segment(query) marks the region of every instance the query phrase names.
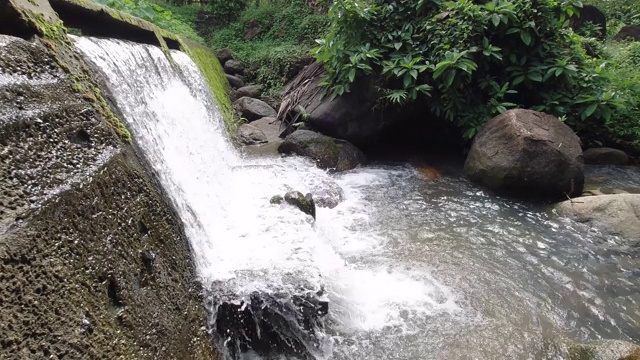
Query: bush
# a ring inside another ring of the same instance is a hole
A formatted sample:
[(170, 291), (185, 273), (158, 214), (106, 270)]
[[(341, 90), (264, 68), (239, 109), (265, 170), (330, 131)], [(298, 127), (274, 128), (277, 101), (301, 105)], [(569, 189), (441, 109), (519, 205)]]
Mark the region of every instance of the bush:
[(591, 0), (586, 3), (596, 6), (606, 15), (608, 22), (611, 22), (614, 27), (621, 24), (634, 25), (640, 22), (640, 1), (636, 0)]
[[(237, 20), (214, 32), (209, 38), (208, 44), (214, 48), (231, 48), (238, 59), (247, 65), (246, 81), (261, 83), (268, 93), (274, 94), (278, 92), (295, 71), (309, 58), (309, 50), (313, 47), (314, 41), (324, 33), (328, 23), (327, 18), (305, 5), (304, 1), (298, 0), (289, 1), (281, 0), (263, 0), (256, 3), (251, 3), (237, 16)], [(250, 22), (257, 22), (260, 28), (260, 34), (251, 40), (244, 40), (244, 30)]]
[[(176, 15), (169, 9), (170, 5), (156, 3), (146, 0), (94, 0), (103, 5), (119, 10), (148, 21), (160, 27), (177, 35), (183, 36), (192, 40), (203, 43), (203, 39), (193, 30), (193, 23), (188, 22)], [(183, 18), (186, 12), (182, 10)], [(184, 8), (189, 10), (189, 7)]]
[(316, 58), (324, 63), (329, 73), (326, 84), (331, 95), (337, 96), (349, 90), (356, 77), (372, 75), (379, 79), (380, 103), (385, 106), (402, 105), (419, 99), (424, 100), (435, 117), (453, 121), (460, 127), (465, 138), (471, 139), (488, 119), (513, 107), (533, 108), (564, 118), (580, 132), (593, 128), (584, 124), (603, 124), (611, 119), (615, 109), (623, 107), (629, 101), (611, 86), (610, 80), (601, 74), (600, 64), (586, 56), (582, 46), (582, 38), (567, 28), (567, 19), (581, 8), (579, 1), (527, 0), (490, 0), (479, 4), (470, 0), (449, 1), (431, 0), (399, 0), (391, 2), (383, 0), (336, 0), (329, 10), (329, 33), (314, 51)]

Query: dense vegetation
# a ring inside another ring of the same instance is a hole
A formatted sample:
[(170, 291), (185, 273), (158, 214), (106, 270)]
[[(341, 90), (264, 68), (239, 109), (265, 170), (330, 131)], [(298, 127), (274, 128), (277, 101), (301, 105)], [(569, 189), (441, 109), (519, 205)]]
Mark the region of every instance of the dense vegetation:
[[(178, 0), (171, 4), (158, 0), (98, 0), (101, 2), (144, 18), (169, 30), (216, 48), (229, 47), (249, 68), (246, 81), (262, 83), (274, 96), (301, 65), (309, 61), (309, 50), (316, 45), (313, 40), (321, 39), (312, 53), (330, 72), (326, 82), (328, 93), (335, 96), (351, 90), (352, 83), (362, 76), (374, 76), (377, 80), (380, 107), (401, 106), (411, 102), (427, 104), (431, 113), (424, 121), (441, 119), (455, 122), (464, 138), (472, 138), (485, 121), (497, 114), (514, 107), (532, 108), (557, 115), (575, 129), (588, 142), (640, 148), (640, 112), (637, 107), (640, 95), (640, 45), (629, 42), (615, 42), (611, 38), (622, 26), (640, 21), (640, 0), (590, 0), (608, 16), (609, 36), (603, 43), (590, 35), (597, 33), (588, 29), (577, 34), (568, 27), (568, 19), (580, 12), (582, 4), (575, 0), (493, 0), (489, 1), (395, 0), (347, 0), (323, 1), (327, 8), (310, 7), (307, 0), (206, 0), (202, 3)], [(256, 36), (246, 40), (245, 30), (252, 27), (260, 29)], [(201, 17), (202, 13), (208, 15), (205, 22)]]

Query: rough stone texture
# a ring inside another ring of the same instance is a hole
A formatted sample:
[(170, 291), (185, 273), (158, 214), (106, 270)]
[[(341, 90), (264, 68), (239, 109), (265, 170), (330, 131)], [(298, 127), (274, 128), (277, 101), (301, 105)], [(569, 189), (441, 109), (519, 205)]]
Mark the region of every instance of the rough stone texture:
[(268, 117), (276, 117), (276, 111), (263, 101), (257, 99), (246, 97), (242, 97), (234, 102), (234, 107), (241, 115), (243, 117), (249, 121), (257, 120), (261, 118)]
[(280, 142), (281, 140), (279, 136), (281, 132), (281, 124), (275, 118), (271, 117), (264, 117), (254, 121), (250, 123), (251, 125), (261, 130), (265, 135), (268, 142)]
[(604, 148), (591, 148), (584, 151), (583, 155), (585, 164), (602, 165), (627, 165), (629, 162), (629, 158), (627, 154), (623, 151), (615, 149), (603, 147)]
[(584, 181), (582, 152), (578, 138), (570, 128), (551, 115), (529, 110), (518, 109), (511, 110), (492, 119), (482, 128), (475, 138), (465, 164), (465, 172), (471, 180), (482, 184), (492, 189), (516, 195), (559, 198), (568, 195), (578, 195), (582, 192)]
[(590, 223), (612, 234), (617, 234), (631, 241), (640, 241), (640, 194), (613, 194), (611, 195), (602, 195), (582, 197), (569, 200), (560, 203), (555, 207), (560, 215), (569, 216), (577, 221)]
[(267, 143), (267, 138), (265, 134), (258, 128), (250, 124), (244, 124), (239, 127), (237, 132), (238, 138), (240, 142), (245, 145), (253, 145)]
[(301, 211), (306, 214), (311, 215), (315, 220), (316, 216), (316, 209), (314, 200), (312, 194), (304, 195), (298, 191), (290, 191), (285, 194), (284, 199), (287, 203), (296, 207)]
[[(287, 94), (283, 98), (282, 104), (291, 104), (291, 111), (298, 105), (302, 106), (308, 115), (308, 122), (315, 129), (329, 136), (346, 140), (357, 145), (366, 145), (375, 140), (383, 128), (384, 122), (381, 114), (373, 111), (378, 95), (372, 78), (365, 78), (359, 79), (352, 85), (350, 92), (334, 99), (330, 96), (323, 96), (324, 90), (318, 84), (325, 79), (326, 74), (321, 64), (314, 63), (301, 72), (288, 86)], [(279, 120), (284, 120), (287, 111), (280, 110)]]
[(255, 37), (259, 35), (261, 30), (260, 25), (257, 20), (253, 19), (246, 24), (243, 36), (243, 38), (247, 41), (254, 39)]
[(227, 60), (224, 64), (224, 71), (229, 74), (234, 75), (242, 75), (244, 72), (244, 66), (241, 62), (234, 60)]
[[(90, 94), (79, 94), (74, 91), (71, 80), (44, 46), (0, 35), (0, 240), (0, 357), (5, 359), (46, 358), (162, 359), (179, 358), (207, 359), (218, 358), (207, 333), (200, 329), (206, 324), (206, 315), (187, 240), (174, 213), (130, 146), (121, 142), (103, 117), (92, 106)], [(56, 50), (56, 56), (67, 61), (80, 61), (62, 46)], [(67, 62), (66, 69), (79, 68), (77, 63)]]
[(218, 58), (221, 64), (225, 64), (228, 60), (232, 60), (234, 57), (232, 50), (228, 48), (224, 48), (216, 51), (216, 55)]
[(287, 154), (291, 153), (310, 158), (315, 161), (320, 168), (338, 171), (346, 171), (354, 168), (366, 161), (366, 157), (358, 148), (346, 141), (332, 138), (309, 130), (297, 130), (286, 137), (278, 149), (279, 153)]
[(263, 89), (262, 85), (249, 85), (238, 89), (236, 92), (236, 96), (239, 98), (243, 97), (247, 97), (258, 98), (261, 94)]
[(600, 32), (598, 38), (601, 40), (605, 40), (607, 31), (606, 26), (607, 20), (605, 14), (601, 10), (594, 6), (585, 4), (579, 11), (580, 12), (579, 16), (575, 16), (575, 15), (570, 18), (570, 26), (574, 31), (578, 31), (584, 27), (589, 23), (600, 27)]
[(620, 41), (621, 40), (640, 41), (640, 25), (627, 25), (623, 27), (622, 27), (620, 31), (615, 35), (613, 39), (616, 40)]
[(245, 85), (244, 81), (240, 78), (236, 76), (228, 74), (225, 74), (225, 76), (230, 85), (233, 89), (236, 89), (244, 87)]

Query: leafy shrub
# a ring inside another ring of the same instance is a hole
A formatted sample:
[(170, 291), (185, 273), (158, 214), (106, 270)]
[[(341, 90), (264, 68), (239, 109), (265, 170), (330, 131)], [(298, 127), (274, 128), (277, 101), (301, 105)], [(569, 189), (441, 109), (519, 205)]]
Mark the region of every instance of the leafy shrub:
[(193, 30), (193, 25), (175, 16), (171, 10), (167, 9), (168, 5), (161, 5), (148, 0), (94, 0), (103, 5), (119, 10), (148, 21), (164, 29), (173, 33), (202, 43), (203, 39)]
[(611, 22), (615, 25), (623, 24), (630, 25), (640, 23), (640, 2), (637, 0), (589, 0), (587, 3), (595, 6), (601, 10), (606, 15), (608, 22)]
[[(326, 29), (328, 22), (327, 18), (306, 5), (303, 0), (263, 0), (256, 3), (251, 3), (238, 15), (237, 20), (214, 32), (209, 38), (208, 44), (214, 48), (221, 48), (228, 47), (232, 49), (237, 59), (248, 65), (246, 80), (262, 84), (268, 93), (275, 94), (309, 56), (309, 51), (312, 47), (315, 39), (319, 38)], [(260, 33), (254, 38), (250, 40), (244, 40), (244, 30), (250, 22), (256, 22), (260, 28)]]
[(434, 116), (455, 122), (461, 129), (465, 138), (470, 139), (488, 119), (511, 108), (523, 107), (551, 113), (564, 118), (578, 130), (588, 130), (583, 124), (610, 121), (615, 109), (623, 107), (628, 100), (611, 87), (610, 80), (601, 74), (599, 64), (589, 59), (582, 47), (582, 38), (567, 28), (566, 20), (582, 6), (579, 1), (527, 0), (498, 0), (484, 1), (480, 4), (470, 0), (449, 1), (431, 0), (399, 0), (391, 2), (383, 0), (336, 0), (328, 12), (330, 23), (328, 34), (314, 51), (316, 58), (324, 63), (329, 73), (327, 81), (328, 90), (334, 97), (350, 91), (350, 86), (359, 76), (372, 75), (379, 79), (380, 101), (383, 105), (402, 105), (420, 99), (426, 101)]

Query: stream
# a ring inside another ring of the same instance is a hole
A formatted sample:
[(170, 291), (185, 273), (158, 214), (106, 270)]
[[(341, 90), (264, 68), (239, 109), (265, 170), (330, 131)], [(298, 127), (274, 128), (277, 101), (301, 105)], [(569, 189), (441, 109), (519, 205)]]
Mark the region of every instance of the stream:
[[(444, 160), (427, 162), (436, 168), (439, 176), (426, 176), (423, 167), (403, 162), (377, 162), (345, 173), (329, 174), (301, 157), (246, 157), (237, 152), (227, 139), (219, 110), (195, 64), (183, 53), (172, 50), (173, 65), (159, 48), (116, 40), (74, 37), (77, 48), (106, 75), (109, 86), (135, 140), (183, 221), (203, 285), (214, 294), (211, 307), (213, 327), (221, 301), (214, 295), (222, 292), (241, 305), (255, 293), (269, 294), (285, 303), (293, 301), (292, 293), (314, 294), (329, 303), (329, 311), (313, 328), (314, 337), (293, 335), (306, 348), (305, 356), (320, 359), (521, 359), (554, 358), (549, 349), (558, 338), (582, 341), (604, 338), (640, 342), (640, 250), (616, 237), (602, 234), (596, 229), (555, 216), (545, 205), (534, 205), (498, 197), (464, 179), (460, 163)], [(344, 198), (335, 209), (318, 208), (317, 221), (289, 206), (270, 204), (269, 198), (292, 189), (324, 196)], [(619, 169), (600, 168), (586, 171), (602, 187), (640, 189), (639, 168)], [(256, 353), (238, 345), (228, 349), (227, 358), (260, 358)], [(222, 347), (239, 340), (211, 331)], [(285, 324), (293, 324), (293, 333), (306, 331), (289, 320), (293, 315), (281, 313)], [(624, 183), (607, 182), (612, 173)], [(265, 357), (278, 359), (286, 356), (272, 352)]]

